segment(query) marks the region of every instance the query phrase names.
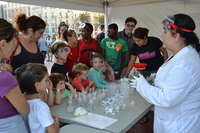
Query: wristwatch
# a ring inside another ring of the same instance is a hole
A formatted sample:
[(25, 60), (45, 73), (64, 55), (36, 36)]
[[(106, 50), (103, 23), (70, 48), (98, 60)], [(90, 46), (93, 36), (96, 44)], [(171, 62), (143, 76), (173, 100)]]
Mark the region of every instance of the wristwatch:
[(59, 92), (61, 90), (55, 90)]

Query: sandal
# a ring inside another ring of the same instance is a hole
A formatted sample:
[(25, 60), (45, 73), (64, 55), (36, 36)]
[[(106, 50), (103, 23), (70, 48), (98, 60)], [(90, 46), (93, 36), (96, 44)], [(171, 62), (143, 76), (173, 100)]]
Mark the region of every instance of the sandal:
[(149, 120), (148, 116), (144, 116), (139, 122), (140, 124), (144, 124), (145, 123)]

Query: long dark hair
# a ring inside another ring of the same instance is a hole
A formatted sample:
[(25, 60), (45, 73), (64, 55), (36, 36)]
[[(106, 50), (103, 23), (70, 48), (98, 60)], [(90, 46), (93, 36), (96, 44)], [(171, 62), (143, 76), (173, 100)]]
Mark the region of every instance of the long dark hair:
[(17, 31), (14, 27), (13, 29), (13, 25), (5, 20), (6, 19), (0, 19), (0, 41), (4, 39), (7, 41), (5, 42), (10, 42), (15, 36), (16, 34), (17, 36)]
[(59, 36), (58, 36), (60, 40), (60, 36), (61, 37), (59, 30), (60, 32), (61, 27), (66, 26), (68, 30), (69, 26), (64, 22), (60, 22), (59, 26), (58, 27), (58, 32)]
[[(194, 21), (190, 16), (183, 14), (176, 14), (174, 15), (175, 19), (175, 23), (174, 23), (177, 27), (186, 29), (191, 30), (195, 30), (196, 26)], [(183, 40), (186, 46), (188, 45), (192, 45), (197, 51), (198, 52), (200, 52), (200, 47), (199, 40), (195, 33), (193, 32), (188, 32), (178, 29), (176, 29), (176, 32), (180, 34), (181, 38), (183, 38)], [(174, 34), (174, 30), (171, 26), (171, 33), (172, 35)]]
[(28, 63), (27, 65), (25, 64), (20, 67), (19, 68), (15, 70), (15, 75), (16, 73), (18, 84), (19, 82), (20, 89), (24, 92), (31, 94), (39, 93), (36, 90), (35, 83), (37, 82), (41, 82), (42, 80), (48, 72), (47, 73), (47, 69), (43, 64), (37, 63)]

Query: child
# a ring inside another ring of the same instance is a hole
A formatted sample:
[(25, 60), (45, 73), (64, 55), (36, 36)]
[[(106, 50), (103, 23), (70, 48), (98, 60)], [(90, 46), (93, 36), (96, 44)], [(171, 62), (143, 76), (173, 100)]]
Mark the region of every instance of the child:
[[(77, 89), (77, 92), (81, 92), (83, 88), (85, 92), (86, 91), (89, 92), (90, 90), (89, 88), (93, 88), (93, 86), (95, 90), (96, 88), (95, 84), (94, 86), (94, 81), (90, 81), (87, 79), (88, 75), (88, 71), (89, 69), (86, 65), (82, 63), (77, 63), (79, 64), (74, 65), (72, 69), (72, 73), (76, 76), (75, 77), (72, 83), (72, 86)], [(92, 89), (91, 89), (92, 92), (94, 90)]]
[(70, 48), (66, 47), (66, 44), (64, 42), (58, 41), (59, 42), (55, 42), (51, 47), (51, 50), (54, 55), (56, 59), (56, 61), (53, 65), (51, 69), (51, 73), (60, 73), (64, 75), (66, 79), (66, 83), (67, 82), (69, 81), (68, 70), (64, 63), (66, 62), (67, 57), (70, 52)]
[[(51, 77), (49, 77), (53, 84), (53, 88), (54, 102), (55, 104), (59, 104), (62, 102), (60, 101), (68, 97), (72, 92), (72, 95), (74, 95), (75, 91), (73, 87), (67, 82), (64, 81), (66, 80), (64, 75), (59, 73), (53, 73), (49, 76)], [(69, 87), (70, 91), (69, 91), (65, 89), (65, 85), (67, 85)], [(70, 92), (71, 90), (71, 93)]]
[[(64, 63), (67, 67), (69, 74), (69, 76), (73, 79), (74, 79), (74, 75), (72, 73), (72, 67), (79, 61), (78, 54), (78, 48), (76, 46), (78, 42), (78, 38), (75, 31), (71, 29), (67, 29), (69, 30), (65, 30), (63, 33), (63, 36), (66, 42), (68, 43), (67, 46), (68, 47), (70, 48), (70, 53), (68, 54), (67, 61), (68, 62)], [(71, 80), (70, 82), (72, 82)]]
[(88, 55), (92, 52), (99, 52), (100, 54), (100, 45), (99, 41), (96, 41), (98, 40), (92, 38), (91, 35), (93, 31), (93, 26), (91, 24), (87, 23), (83, 23), (79, 26), (81, 33), (82, 39), (78, 40), (79, 55), (79, 59), (81, 63), (85, 64), (90, 68), (91, 66), (89, 62), (89, 58)]
[(37, 133), (46, 133), (46, 131), (51, 132), (58, 132), (59, 128), (58, 115), (55, 117), (54, 115), (52, 118), (50, 110), (47, 104), (40, 99), (39, 93), (44, 92), (49, 86), (50, 81), (48, 79), (49, 75), (48, 74), (47, 69), (44, 65), (37, 63), (28, 63), (26, 66), (24, 63), (24, 65), (16, 70), (17, 79), (19, 83), (20, 88), (24, 93), (25, 91), (24, 95), (28, 102), (30, 107), (30, 111), (29, 115), (25, 116), (25, 121), (28, 121), (30, 132)]
[(109, 67), (111, 66), (104, 60), (104, 62), (101, 66), (102, 71), (103, 75), (103, 77), (104, 81), (108, 82), (109, 81), (114, 81), (115, 79), (114, 72), (112, 68), (113, 67)]
[(106, 85), (110, 83), (104, 81), (102, 71), (101, 66), (103, 63), (104, 62), (100, 54), (93, 52), (91, 56), (91, 58), (90, 62), (92, 66), (92, 68), (90, 68), (88, 79), (91, 81), (92, 80), (94, 80), (94, 84), (95, 84), (97, 88), (106, 88)]
[(114, 23), (108, 26), (108, 37), (110, 38), (106, 38), (102, 40), (100, 45), (103, 49), (102, 50), (102, 54), (104, 57), (108, 62), (111, 67), (112, 67), (116, 74), (115, 73), (115, 78), (118, 79), (120, 78), (122, 71), (124, 67), (125, 61), (125, 52), (128, 50), (126, 42), (123, 40), (118, 38), (117, 34), (118, 30), (118, 26)]

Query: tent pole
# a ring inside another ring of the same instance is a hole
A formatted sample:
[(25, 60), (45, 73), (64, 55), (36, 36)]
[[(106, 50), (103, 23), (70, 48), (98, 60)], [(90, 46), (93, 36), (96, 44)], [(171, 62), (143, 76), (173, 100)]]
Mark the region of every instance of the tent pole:
[(106, 0), (103, 2), (104, 10), (105, 10), (104, 13), (104, 24), (105, 34), (105, 38), (108, 38), (107, 34), (108, 26), (108, 8), (109, 2)]

